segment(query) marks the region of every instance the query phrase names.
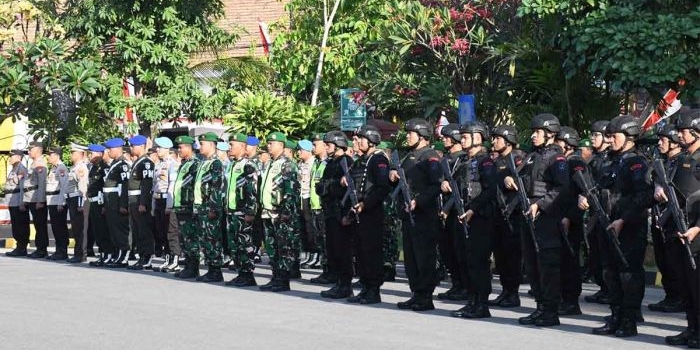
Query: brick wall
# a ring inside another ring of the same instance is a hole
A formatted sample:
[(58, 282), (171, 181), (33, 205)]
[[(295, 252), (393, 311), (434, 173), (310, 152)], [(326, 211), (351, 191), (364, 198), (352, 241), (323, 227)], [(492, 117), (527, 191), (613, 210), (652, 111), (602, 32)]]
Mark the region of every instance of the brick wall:
[[(225, 8), (225, 17), (219, 20), (218, 25), (227, 30), (232, 30), (236, 26), (241, 27), (247, 31), (246, 33), (241, 33), (241, 37), (233, 48), (219, 52), (219, 57), (223, 58), (249, 55), (252, 47), (255, 55), (263, 55), (263, 50), (261, 44), (261, 38), (259, 33), (258, 18), (269, 25), (279, 20), (288, 18), (288, 14), (284, 8), (288, 0), (223, 0)], [(215, 55), (211, 53), (194, 54), (191, 60), (192, 65), (216, 59)]]

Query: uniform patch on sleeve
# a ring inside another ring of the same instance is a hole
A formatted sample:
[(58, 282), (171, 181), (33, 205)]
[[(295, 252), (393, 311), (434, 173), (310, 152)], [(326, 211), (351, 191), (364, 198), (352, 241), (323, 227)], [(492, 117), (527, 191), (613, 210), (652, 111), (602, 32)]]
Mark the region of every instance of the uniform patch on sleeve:
[(387, 168), (388, 166), (388, 165), (384, 163), (380, 163), (376, 166), (379, 168)]
[(579, 171), (584, 171), (585, 167), (580, 165), (575, 167), (574, 168), (574, 172)]
[(430, 161), (433, 162), (431, 161), (438, 162), (439, 160), (439, 158), (435, 157), (432, 157), (427, 160)]
[(643, 165), (641, 163), (637, 163), (630, 166), (630, 170), (634, 172), (639, 171), (643, 168)]

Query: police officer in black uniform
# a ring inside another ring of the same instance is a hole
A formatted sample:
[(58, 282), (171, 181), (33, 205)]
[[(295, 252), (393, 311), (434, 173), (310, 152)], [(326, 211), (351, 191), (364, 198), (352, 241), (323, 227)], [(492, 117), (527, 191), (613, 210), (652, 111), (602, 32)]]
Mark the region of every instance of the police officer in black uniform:
[[(558, 118), (551, 114), (539, 114), (531, 121), (533, 152), (526, 157), (525, 164), (520, 173), (524, 175), (523, 181), (531, 207), (524, 213), (534, 219), (534, 242), (529, 228), (523, 236), (523, 253), (525, 269), (537, 303), (537, 309), (531, 314), (518, 320), (523, 325), (534, 325), (542, 327), (559, 325), (558, 310), (561, 298), (560, 269), (560, 261), (561, 241), (560, 226), (563, 214), (561, 206), (569, 188), (569, 172), (567, 163), (561, 147), (553, 144), (555, 135), (560, 131), (560, 124)], [(512, 189), (518, 188), (510, 175), (503, 180), (507, 188)], [(539, 252), (535, 249), (537, 245)]]
[[(636, 151), (634, 141), (642, 133), (638, 120), (632, 116), (624, 115), (612, 119), (606, 130), (609, 135), (611, 144), (611, 161), (609, 166), (604, 169), (599, 186), (610, 191), (611, 222), (609, 226), (619, 238), (620, 247), (629, 266), (624, 266), (607, 237), (601, 240), (601, 254), (604, 278), (609, 291), (610, 305), (612, 315), (604, 326), (592, 330), (594, 334), (602, 335), (613, 334), (617, 337), (629, 337), (637, 334), (636, 319), (644, 294), (644, 270), (643, 266), (648, 228), (648, 211), (653, 201), (653, 189), (648, 173), (648, 165), (644, 156)], [(579, 207), (584, 210), (588, 209), (587, 197), (579, 196)]]
[(132, 222), (132, 237), (136, 244), (139, 250), (139, 260), (128, 268), (133, 270), (152, 269), (151, 259), (155, 249), (155, 245), (153, 231), (153, 219), (150, 214), (152, 207), (152, 198), (153, 176), (155, 166), (152, 160), (148, 156), (146, 150), (147, 137), (140, 135), (136, 135), (129, 140), (132, 155), (138, 157), (131, 167), (131, 172), (128, 183), (129, 207), (129, 212)]
[[(700, 190), (700, 111), (680, 115), (676, 121), (676, 125), (679, 135), (679, 140), (686, 149), (667, 172), (675, 190), (681, 208), (687, 216), (689, 230), (680, 234), (676, 228), (666, 231), (666, 239), (676, 241), (676, 245), (672, 246), (670, 254), (675, 257), (668, 256), (667, 263), (681, 266), (670, 266), (670, 268), (679, 268), (682, 272), (679, 289), (682, 298), (687, 301), (685, 305), (687, 327), (684, 331), (677, 335), (666, 337), (666, 343), (670, 345), (686, 345), (690, 348), (699, 348), (700, 326), (700, 300), (699, 296), (700, 280), (700, 238), (698, 234), (700, 230), (700, 201), (697, 194)], [(690, 242), (690, 251), (697, 268), (693, 269), (688, 255), (680, 240), (679, 235)], [(654, 196), (657, 201), (664, 202), (667, 198), (662, 188), (656, 186)]]
[[(672, 312), (678, 312), (685, 311), (685, 301), (682, 296), (687, 294), (681, 290), (684, 264), (683, 260), (685, 255), (681, 242), (677, 237), (677, 230), (672, 220), (667, 220), (664, 227), (658, 227), (658, 216), (662, 211), (663, 203), (656, 203), (654, 212), (658, 215), (653, 215), (651, 228), (655, 259), (658, 271), (661, 275), (661, 283), (665, 291), (665, 297), (660, 302), (649, 304), (648, 308), (653, 311)], [(658, 139), (658, 150), (664, 160), (664, 166), (667, 173), (671, 175), (671, 169), (675, 169), (677, 161), (682, 150), (678, 133), (674, 125), (669, 123), (660, 128), (657, 133)]]
[(580, 253), (584, 232), (584, 211), (578, 208), (577, 195), (582, 193), (573, 180), (573, 174), (577, 171), (589, 173), (588, 166), (585, 160), (575, 151), (579, 144), (580, 138), (577, 131), (570, 127), (562, 126), (555, 139), (555, 143), (564, 150), (570, 170), (570, 195), (566, 197), (564, 208), (564, 217), (561, 224), (562, 230), (562, 240), (566, 234), (569, 246), (561, 250), (561, 279), (562, 301), (559, 308), (559, 315), (578, 315), (582, 314), (578, 300), (582, 291), (582, 269), (580, 263)]
[(109, 168), (104, 159), (105, 147), (97, 144), (92, 144), (87, 147), (90, 153), (90, 162), (92, 165), (89, 171), (88, 176), (87, 198), (90, 203), (89, 212), (88, 231), (91, 232), (98, 246), (100, 254), (98, 260), (89, 262), (90, 266), (101, 267), (110, 260), (115, 249), (107, 227), (104, 212), (104, 196), (102, 192), (104, 185), (104, 178)]
[[(407, 145), (411, 150), (401, 164), (406, 176), (405, 180), (408, 186), (412, 200), (408, 203), (401, 202), (398, 209), (402, 224), (404, 263), (412, 295), (409, 300), (396, 304), (401, 309), (410, 309), (414, 311), (424, 311), (434, 309), (432, 294), (438, 282), (436, 270), (437, 256), (437, 240), (440, 228), (438, 201), (442, 179), (439, 162), (439, 156), (436, 151), (430, 148), (429, 139), (433, 131), (431, 126), (425, 119), (413, 118), (406, 122), (405, 127), (407, 134)], [(397, 185), (400, 178), (397, 170), (391, 170), (389, 179)], [(413, 215), (414, 223), (410, 221), (409, 212)]]
[(496, 168), (493, 160), (483, 145), (483, 141), (489, 138), (488, 128), (482, 122), (470, 122), (460, 127), (463, 148), (467, 151), (468, 161), (457, 169), (458, 174), (456, 178), (461, 185), (461, 189), (451, 189), (448, 182), (443, 182), (442, 187), (443, 191), (460, 190), (465, 203), (465, 214), (458, 220), (467, 222), (470, 226), (468, 239), (462, 230), (457, 231), (459, 235), (456, 241), (462, 243), (456, 246), (459, 258), (466, 269), (467, 285), (471, 295), (466, 306), (452, 313), (454, 317), (475, 318), (486, 318), (491, 316), (487, 302), (492, 289), (491, 282), (491, 236), (493, 229), (493, 223), (496, 216)]
[[(375, 304), (381, 302), (380, 287), (383, 283), (383, 248), (384, 210), (383, 203), (385, 198), (391, 190), (389, 179), (389, 162), (384, 152), (376, 148), (381, 141), (380, 131), (376, 126), (366, 125), (361, 127), (357, 133), (358, 141), (358, 147), (362, 154), (355, 162), (350, 170), (356, 190), (358, 203), (352, 207), (350, 215), (347, 219), (354, 220), (351, 226), (357, 249), (358, 273), (363, 289), (355, 296), (348, 298), (347, 302), (365, 304)], [(355, 221), (354, 213), (358, 214), (359, 222)], [(345, 178), (340, 182), (346, 184)]]
[(119, 138), (115, 138), (105, 142), (105, 146), (108, 150), (110, 158), (112, 159), (104, 179), (104, 186), (102, 190), (104, 197), (105, 204), (104, 208), (106, 221), (110, 236), (115, 248), (111, 259), (105, 263), (105, 267), (112, 268), (119, 268), (126, 267), (130, 248), (129, 239), (128, 184), (128, 180), (130, 168), (125, 159), (123, 150), (124, 140)]
[(351, 284), (353, 272), (351, 242), (351, 234), (348, 226), (342, 226), (341, 221), (346, 213), (342, 213), (340, 203), (345, 193), (345, 189), (341, 185), (340, 181), (344, 174), (340, 164), (343, 158), (349, 167), (353, 162), (352, 158), (346, 155), (348, 144), (346, 136), (340, 131), (330, 131), (323, 137), (329, 157), (321, 179), (317, 185), (316, 190), (320, 197), (324, 211), (326, 230), (326, 250), (328, 265), (328, 270), (323, 272), (319, 277), (313, 278), (309, 281), (318, 284), (336, 284), (331, 289), (321, 292), (321, 297), (337, 299), (347, 298), (353, 295)]
[[(439, 235), (438, 244), (439, 252), (442, 259), (445, 263), (452, 284), (451, 288), (445, 292), (437, 294), (438, 299), (455, 300), (465, 300), (468, 298), (466, 268), (463, 264), (465, 259), (457, 259), (460, 249), (464, 249), (463, 239), (458, 248), (456, 240), (461, 239), (460, 235), (462, 231), (459, 225), (456, 213), (455, 207), (451, 206), (446, 212), (442, 210), (441, 214), (444, 226)], [(444, 157), (447, 161), (450, 169), (454, 175), (456, 169), (465, 163), (467, 156), (461, 144), (462, 136), (460, 132), (460, 128), (458, 124), (448, 124), (442, 128), (440, 132), (446, 149)], [(442, 195), (442, 201), (443, 207), (449, 200), (449, 195)]]
[(497, 306), (505, 308), (519, 307), (521, 303), (519, 296), (519, 288), (522, 282), (522, 262), (521, 237), (524, 227), (524, 218), (520, 213), (524, 211), (520, 208), (516, 191), (505, 188), (503, 181), (510, 173), (508, 166), (508, 155), (513, 152), (515, 164), (519, 166), (523, 159), (522, 155), (516, 155), (515, 148), (518, 144), (517, 130), (513, 126), (501, 125), (494, 128), (491, 133), (492, 145), (492, 151), (496, 152), (499, 156), (494, 160), (496, 169), (495, 178), (498, 184), (496, 199), (499, 209), (493, 223), (492, 249), (494, 256), (495, 264), (502, 290), (498, 297), (488, 302), (490, 306)]
[[(608, 290), (603, 277), (603, 272), (600, 253), (600, 240), (605, 238), (604, 228), (599, 225), (597, 218), (591, 216), (588, 222), (586, 233), (589, 244), (589, 254), (587, 263), (588, 269), (594, 280), (600, 289), (592, 295), (588, 295), (583, 298), (587, 302), (605, 304), (609, 304)], [(603, 169), (609, 167), (609, 148), (610, 144), (606, 135), (606, 128), (609, 123), (607, 120), (599, 120), (592, 123), (590, 136), (594, 152), (593, 156), (589, 163), (589, 167), (591, 171), (591, 177), (596, 184), (600, 183), (603, 171)], [(601, 203), (608, 203), (608, 190), (601, 190), (599, 195)]]

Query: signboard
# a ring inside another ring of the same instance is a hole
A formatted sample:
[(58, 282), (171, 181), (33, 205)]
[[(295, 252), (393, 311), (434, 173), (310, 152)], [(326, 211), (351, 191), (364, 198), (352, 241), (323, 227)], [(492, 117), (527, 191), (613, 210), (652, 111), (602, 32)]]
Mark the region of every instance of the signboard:
[(458, 101), (459, 124), (464, 124), (476, 120), (475, 109), (475, 95), (471, 94), (466, 95), (460, 95)]
[(341, 108), (340, 121), (340, 126), (342, 131), (353, 131), (366, 124), (366, 107), (363, 101), (358, 103), (355, 98), (355, 93), (359, 93), (362, 91), (354, 88), (340, 89), (340, 104)]

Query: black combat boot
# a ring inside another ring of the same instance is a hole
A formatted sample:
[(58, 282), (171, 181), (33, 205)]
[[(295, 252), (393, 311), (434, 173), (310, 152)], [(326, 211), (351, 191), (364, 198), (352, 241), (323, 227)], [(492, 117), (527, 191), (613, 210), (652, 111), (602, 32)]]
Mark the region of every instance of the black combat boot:
[(664, 295), (666, 296), (660, 301), (656, 303), (652, 303), (648, 305), (649, 310), (654, 311), (662, 311), (668, 302), (672, 300), (668, 295)]
[(396, 306), (400, 309), (411, 309), (413, 305), (417, 302), (418, 297), (417, 297), (416, 293), (413, 293), (411, 297), (407, 300), (402, 302), (398, 302)]
[(538, 304), (536, 310), (529, 315), (518, 319), (519, 324), (524, 325), (534, 325), (536, 320), (539, 318), (544, 314), (543, 307), (541, 304)]
[(221, 267), (218, 267), (209, 265), (207, 273), (203, 275), (196, 278), (196, 282), (214, 283), (223, 281), (223, 277), (221, 269)]
[(145, 258), (144, 256), (140, 256), (136, 263), (135, 263), (131, 265), (127, 266), (127, 269), (132, 270), (143, 270), (145, 265), (146, 265), (146, 261), (143, 259)]
[(691, 328), (687, 328), (679, 334), (671, 336), (666, 336), (665, 339), (666, 344), (674, 346), (687, 345), (688, 343), (689, 338), (692, 334)]
[(317, 284), (333, 284), (337, 282), (338, 280), (337, 276), (335, 276), (329, 272), (327, 267), (324, 267), (324, 269), (322, 273), (317, 277), (313, 278), (310, 279), (310, 283)]
[(23, 248), (18, 246), (13, 250), (9, 252), (6, 252), (5, 255), (9, 257), (22, 257), (27, 256), (27, 251), (26, 247)]
[(57, 261), (64, 261), (68, 259), (68, 255), (67, 252), (58, 250), (53, 254), (49, 255), (47, 258), (48, 260)]
[(129, 253), (129, 251), (127, 250), (118, 250), (117, 254), (113, 256), (111, 260), (109, 262), (105, 263), (105, 267), (110, 268), (123, 268), (128, 266), (128, 261), (127, 261)]
[(187, 258), (186, 261), (185, 268), (179, 272), (176, 276), (181, 279), (190, 279), (195, 278), (199, 276), (199, 258)]
[(394, 282), (396, 279), (396, 268), (390, 265), (385, 265), (384, 268), (384, 274), (383, 281), (386, 282)]
[(257, 284), (253, 272), (240, 272), (237, 277), (225, 283), (225, 284), (229, 286), (240, 287), (244, 287), (257, 286)]
[(452, 299), (452, 295), (460, 293), (458, 294), (465, 295), (466, 297), (466, 292), (459, 282), (455, 282), (453, 281), (452, 287), (445, 292), (437, 294), (437, 298), (440, 300), (455, 300), (457, 299)]
[(536, 319), (534, 324), (538, 327), (549, 327), (556, 326), (560, 325), (560, 321), (558, 315), (558, 307), (553, 310), (544, 311), (541, 316)]
[(360, 304), (367, 305), (381, 303), (380, 287), (368, 287), (364, 296), (360, 299)]
[(501, 302), (502, 302), (507, 298), (510, 293), (508, 290), (504, 289), (503, 290), (495, 299), (490, 300), (487, 302), (489, 306), (499, 306)]
[(513, 291), (508, 291), (506, 296), (503, 300), (502, 299), (498, 305), (498, 306), (502, 308), (509, 308), (520, 307), (521, 303), (518, 292), (517, 290)]
[(273, 274), (271, 280), (267, 283), (266, 284), (259, 287), (260, 290), (263, 291), (270, 291), (278, 278), (278, 272), (274, 270), (273, 269)]
[(604, 304), (609, 304), (610, 300), (607, 291), (603, 291), (602, 289), (592, 295), (585, 296), (584, 299), (586, 302)]
[(177, 255), (170, 255), (170, 262), (171, 263), (166, 266), (160, 268), (160, 272), (168, 273), (169, 272), (174, 272), (178, 270), (178, 264), (179, 256)]
[(562, 302), (559, 307), (558, 312), (559, 315), (564, 316), (580, 315), (583, 313), (582, 312), (578, 303), (579, 302)]
[(490, 311), (487, 303), (488, 297), (481, 297), (477, 296), (474, 301), (474, 303), (472, 307), (466, 310), (460, 317), (475, 319), (482, 318), (487, 318), (491, 317)]
[(270, 291), (275, 292), (282, 292), (289, 291), (290, 289), (290, 273), (287, 271), (280, 271), (278, 275), (278, 279), (274, 282), (270, 290)]
[[(326, 291), (321, 291), (321, 296), (324, 298), (337, 299), (341, 299), (348, 298), (353, 299), (353, 292), (350, 281), (338, 281), (335, 286), (330, 289)], [(355, 302), (359, 302), (359, 298), (358, 300)]]
[(637, 335), (637, 325), (634, 319), (634, 313), (628, 316), (623, 316), (620, 322), (620, 327), (615, 331), (614, 335), (621, 338), (635, 336)]
[(290, 270), (290, 278), (293, 279), (300, 279), (302, 276), (300, 270), (300, 264), (298, 259), (293, 262), (293, 263)]
[(100, 257), (98, 260), (89, 262), (89, 266), (97, 267), (101, 267), (105, 266), (105, 263), (111, 259), (111, 254), (109, 254), (102, 252), (104, 253), (100, 253)]
[(313, 253), (309, 252), (306, 259), (302, 262), (301, 261), (300, 267), (306, 269), (310, 268), (310, 264), (314, 261), (314, 256), (318, 255), (318, 253)]
[(434, 310), (435, 308), (433, 302), (431, 293), (421, 293), (414, 303), (411, 307), (411, 310), (418, 312), (425, 311)]
[(684, 312), (686, 309), (686, 302), (680, 298), (675, 298), (670, 300), (662, 307), (660, 311), (667, 313), (673, 313)]
[(48, 255), (46, 250), (44, 249), (40, 249), (36, 250), (32, 253), (26, 256), (29, 258), (34, 259), (46, 258), (47, 256)]
[(611, 307), (612, 313), (610, 317), (602, 327), (592, 329), (592, 333), (598, 335), (610, 335), (614, 334), (620, 327), (621, 320), (620, 315), (620, 307)]

